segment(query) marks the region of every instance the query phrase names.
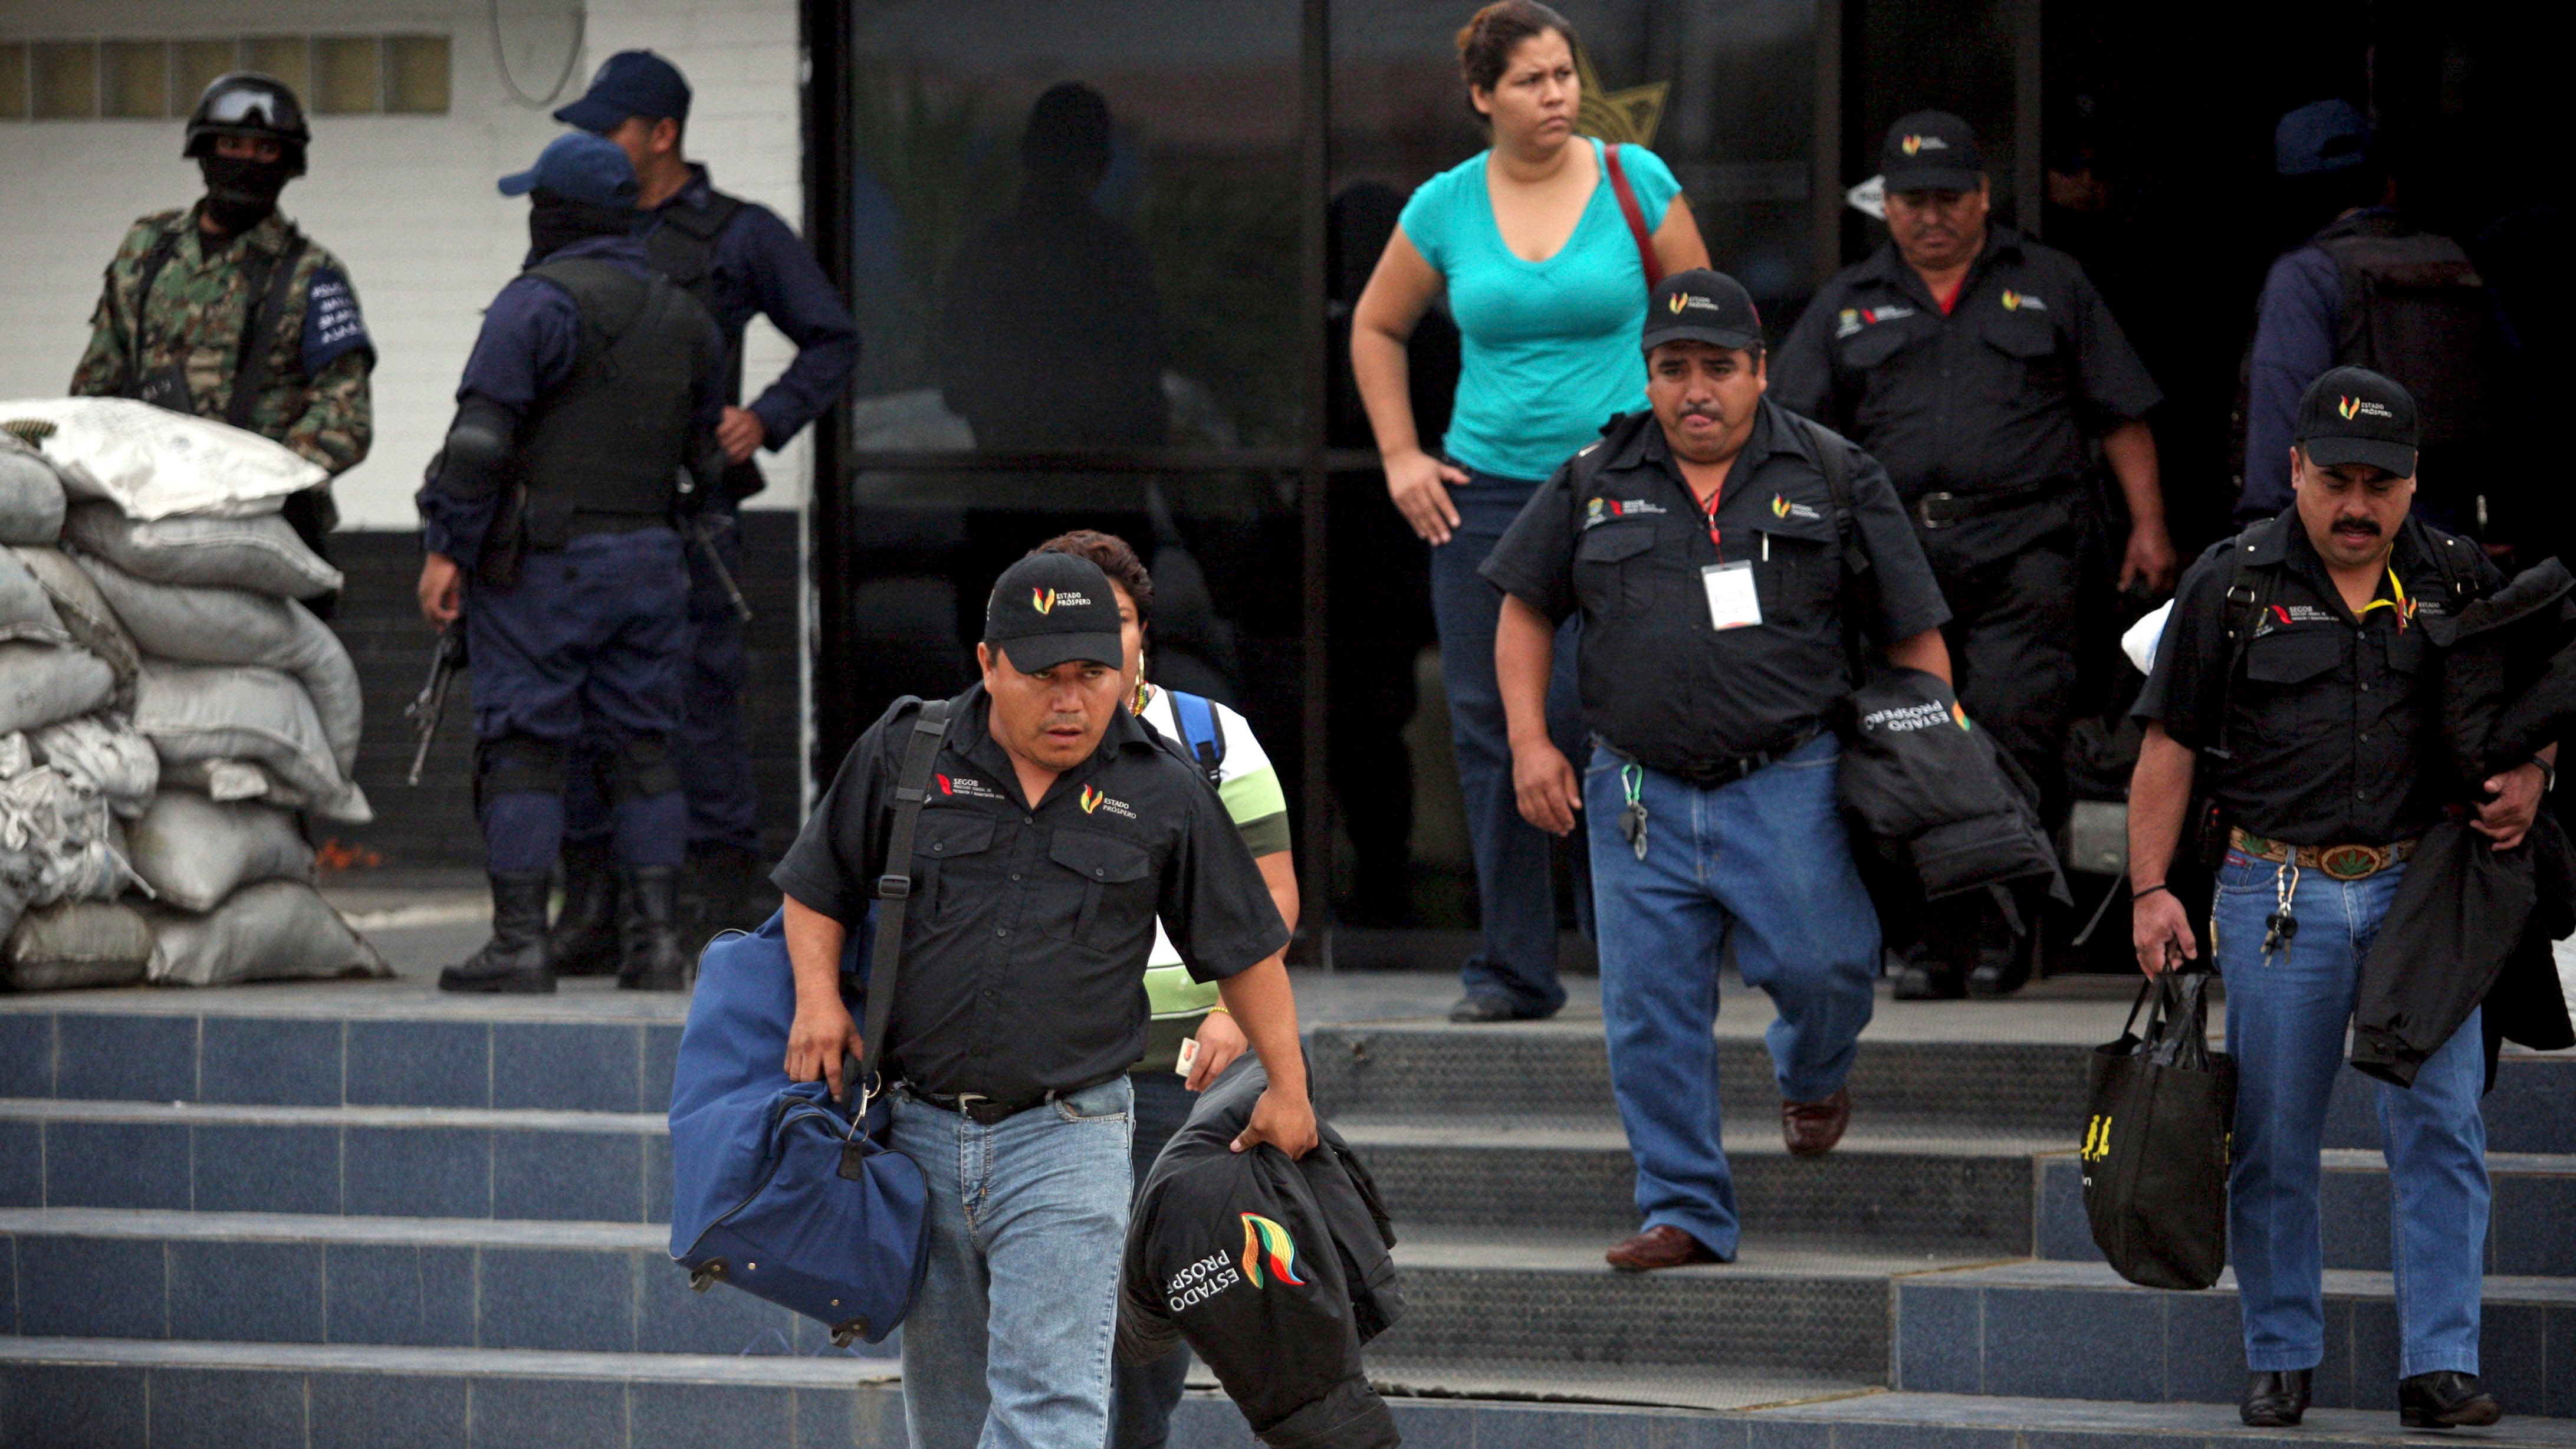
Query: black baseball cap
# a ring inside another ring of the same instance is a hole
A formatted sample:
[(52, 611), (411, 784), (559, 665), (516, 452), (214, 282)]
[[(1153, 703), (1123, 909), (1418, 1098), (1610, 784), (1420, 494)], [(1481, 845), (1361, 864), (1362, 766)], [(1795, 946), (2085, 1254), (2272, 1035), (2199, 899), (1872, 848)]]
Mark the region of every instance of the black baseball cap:
[(1974, 131), (1964, 119), (1945, 111), (1925, 110), (1902, 116), (1889, 129), (1882, 145), (1881, 168), (1886, 192), (1937, 190), (1965, 192), (1976, 190), (1984, 179), (1984, 169)]
[(988, 600), (984, 639), (1000, 647), (1014, 667), (1024, 673), (1038, 673), (1071, 660), (1095, 661), (1114, 669), (1124, 666), (1124, 648), (1116, 596), (1107, 575), (1089, 559), (1062, 553), (1041, 553), (1021, 559), (999, 577)]
[(1672, 273), (1657, 285), (1649, 305), (1641, 335), (1642, 348), (1649, 352), (1661, 344), (1681, 340), (1698, 341), (1729, 349), (1760, 350), (1764, 341), (1758, 311), (1744, 286), (1726, 274), (1703, 268)]
[(649, 50), (627, 50), (612, 55), (600, 66), (584, 96), (552, 113), (558, 122), (602, 135), (614, 130), (632, 115), (657, 120), (667, 117), (685, 124), (692, 94), (677, 66)]
[(2354, 365), (2329, 369), (2307, 388), (2299, 407), (2293, 442), (2302, 448), (2312, 466), (2327, 467), (2356, 463), (2372, 466), (2399, 477), (2412, 477), (2417, 469), (2419, 435), (2416, 403), (2404, 387), (2382, 374)]

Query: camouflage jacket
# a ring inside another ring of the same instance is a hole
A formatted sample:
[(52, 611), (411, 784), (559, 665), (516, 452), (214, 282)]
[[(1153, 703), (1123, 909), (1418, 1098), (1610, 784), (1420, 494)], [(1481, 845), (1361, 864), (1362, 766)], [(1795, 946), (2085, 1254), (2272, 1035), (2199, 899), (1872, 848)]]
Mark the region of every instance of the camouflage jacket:
[[(73, 395), (129, 396), (143, 377), (174, 364), (183, 370), (195, 414), (223, 420), (230, 405), (251, 298), (246, 253), (253, 249), (275, 258), (291, 236), (288, 222), (274, 213), (235, 242), (208, 257), (193, 208), (145, 216), (130, 230), (106, 273), (89, 344), (70, 382)], [(376, 358), (345, 269), (329, 251), (308, 241), (284, 294), (264, 386), (251, 414), (250, 427), (337, 475), (365, 458), (373, 438), (369, 374)], [(179, 240), (145, 300), (136, 295), (149, 255), (173, 231)]]

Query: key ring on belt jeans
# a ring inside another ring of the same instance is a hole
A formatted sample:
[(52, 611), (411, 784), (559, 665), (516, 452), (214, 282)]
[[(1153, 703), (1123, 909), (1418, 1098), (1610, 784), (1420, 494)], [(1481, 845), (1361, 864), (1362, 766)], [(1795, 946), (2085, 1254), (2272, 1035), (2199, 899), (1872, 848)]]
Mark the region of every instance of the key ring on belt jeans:
[(2263, 955), (2267, 963), (2276, 951), (2286, 954), (2291, 933), (2295, 933), (2295, 923), (2290, 925), (2287, 934), (2282, 930), (2282, 922), (2295, 922), (2291, 908), (2297, 887), (2300, 869), (2294, 848), (2289, 858), (2276, 867), (2276, 907), (2272, 923), (2268, 923)]
[(1625, 796), (1625, 804), (1632, 808), (1641, 805), (1642, 787), (1642, 767), (1633, 761), (1621, 765), (1620, 778)]

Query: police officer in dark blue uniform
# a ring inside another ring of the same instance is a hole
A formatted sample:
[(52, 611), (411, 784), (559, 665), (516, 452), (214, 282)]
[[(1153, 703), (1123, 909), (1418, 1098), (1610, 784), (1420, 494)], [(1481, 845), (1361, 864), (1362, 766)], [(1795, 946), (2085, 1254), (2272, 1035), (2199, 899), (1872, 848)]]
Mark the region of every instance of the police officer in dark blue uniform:
[(538, 993), (555, 989), (547, 942), (547, 901), (565, 826), (564, 786), (569, 751), (585, 733), (607, 742), (606, 786), (620, 886), (620, 986), (678, 990), (684, 979), (675, 905), (687, 807), (675, 763), (689, 587), (680, 531), (725, 470), (715, 437), (722, 401), (724, 341), (703, 306), (648, 266), (634, 170), (621, 148), (598, 136), (573, 132), (550, 143), (534, 168), (502, 179), (504, 195), (532, 195), (528, 267), (494, 299), (460, 384), (458, 416), (419, 496), (427, 553), (419, 588), (424, 615), (444, 627), (463, 617), (472, 669), (476, 741), (475, 788), (494, 900), (494, 937), (477, 955), (441, 974), (442, 990)]
[[(681, 146), (692, 94), (679, 69), (651, 51), (629, 50), (608, 58), (581, 99), (555, 112), (555, 119), (618, 143), (637, 171), (640, 207), (652, 215), (643, 239), (653, 268), (694, 296), (713, 315), (726, 341), (725, 404), (718, 432), (728, 468), (698, 519), (706, 541), (686, 540), (690, 583), (681, 726), (674, 758), (688, 802), (688, 867), (683, 888), (684, 946), (726, 927), (756, 923), (746, 895), (764, 884), (755, 791), (741, 700), (748, 672), (743, 623), (708, 554), (715, 554), (730, 577), (742, 574), (737, 505), (766, 485), (751, 455), (763, 446), (775, 453), (847, 390), (860, 347), (851, 312), (802, 241), (773, 210), (714, 190), (704, 166), (685, 160)], [(613, 969), (617, 957), (615, 888), (601, 772), (611, 757), (601, 741), (587, 738), (576, 751), (567, 792), (570, 825), (565, 854), (566, 903), (554, 932), (557, 970), (588, 975)], [(799, 349), (789, 367), (747, 406), (742, 397), (744, 333), (754, 314), (764, 315)]]

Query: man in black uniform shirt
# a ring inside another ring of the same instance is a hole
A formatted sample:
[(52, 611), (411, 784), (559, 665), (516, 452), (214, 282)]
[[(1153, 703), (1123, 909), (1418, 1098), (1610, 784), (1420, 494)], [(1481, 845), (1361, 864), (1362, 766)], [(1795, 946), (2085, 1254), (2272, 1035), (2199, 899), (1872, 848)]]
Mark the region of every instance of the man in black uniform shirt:
[[(956, 698), (916, 840), (888, 1052), (895, 1146), (924, 1168), (930, 1184), (929, 1267), (902, 1336), (908, 1441), (918, 1449), (1106, 1442), (1116, 1285), (1128, 1218), (1130, 1106), (1126, 1071), (1146, 1047), (1148, 1006), (1143, 979), (1158, 914), (1195, 975), (1213, 980), (1270, 1077), (1239, 1150), (1267, 1143), (1300, 1157), (1317, 1141), (1282, 950), (1289, 936), (1237, 829), (1199, 772), (1129, 715), (1116, 594), (1096, 564), (1068, 554), (1039, 554), (1007, 569), (988, 601), (981, 683)], [(919, 702), (904, 699), (861, 738), (776, 873), (799, 1000), (786, 1063), (791, 1079), (841, 1081), (843, 1055), (862, 1045), (838, 990), (837, 961), (882, 874), (897, 773)]]
[[(2436, 663), (2419, 619), (2456, 610), (2502, 581), (2477, 545), (2410, 519), (2417, 454), (2416, 405), (2401, 386), (2378, 374), (2349, 366), (2324, 373), (2301, 399), (2292, 448), (2293, 507), (2212, 548), (2186, 573), (2135, 712), (2147, 728), (2130, 795), (2133, 936), (2142, 970), (2154, 976), (2199, 952), (2186, 907), (2165, 884), (2203, 758), (2206, 792), (2230, 827), (2211, 922), (2211, 950), (2227, 988), (2227, 1041), (2239, 1072), (2230, 1184), (2230, 1239), (2251, 1380), (2242, 1413), (2249, 1426), (2298, 1424), (2324, 1350), (2319, 1197), (2323, 1119), (2342, 1061), (2360, 970), (2421, 833), (2468, 791), (2442, 760)], [(2393, 1239), (2403, 1422), (2410, 1427), (2488, 1424), (2501, 1412), (2477, 1381), (2481, 1272), (2490, 1203), (2479, 1102), (2485, 1086), (2483, 1024), (2474, 1011), (2407, 1088), (2374, 1085), (2396, 1211)], [(2520, 843), (2552, 765), (2538, 759), (2481, 783), (2475, 826), (2504, 850)]]
[[(2039, 783), (2043, 818), (2053, 829), (2064, 813), (2063, 757), (2076, 681), (2078, 563), (2092, 436), (2118, 480), (2132, 521), (2118, 582), (2160, 593), (2172, 583), (2176, 560), (2166, 533), (2153, 436), (2141, 419), (2162, 397), (2075, 260), (1988, 222), (1989, 187), (1970, 127), (1947, 112), (1921, 112), (1899, 119), (1881, 148), (1891, 242), (1829, 281), (1781, 347), (1774, 401), (1845, 432), (1884, 463), (1918, 529), (1954, 616), (1946, 630), (1962, 705)], [(2022, 977), (1999, 911), (1983, 892), (1933, 914), (1933, 936), (1897, 981), (1901, 999), (2013, 990)]]
[[(1835, 716), (1851, 690), (1844, 621), (1856, 614), (1896, 663), (1948, 678), (1943, 601), (1884, 470), (1850, 444), (1767, 401), (1761, 324), (1743, 287), (1721, 273), (1690, 269), (1658, 286), (1643, 329), (1651, 411), (1620, 418), (1538, 490), (1480, 570), (1504, 595), (1495, 652), (1521, 811), (1533, 824), (1562, 836), (1587, 809), (1611, 1079), (1636, 1164), (1641, 1231), (1607, 1255), (1628, 1272), (1735, 1258), (1739, 1222), (1721, 1135), (1713, 1022), (1721, 958), (1729, 941), (1743, 979), (1772, 995), (1780, 1014), (1769, 1034), (1789, 1150), (1805, 1156), (1831, 1149), (1850, 1118), (1845, 1079), (1872, 1011), (1881, 935), (1838, 814)], [(1584, 619), (1578, 690), (1595, 749), (1581, 781), (1546, 733), (1545, 702), (1555, 627), (1578, 609)]]

